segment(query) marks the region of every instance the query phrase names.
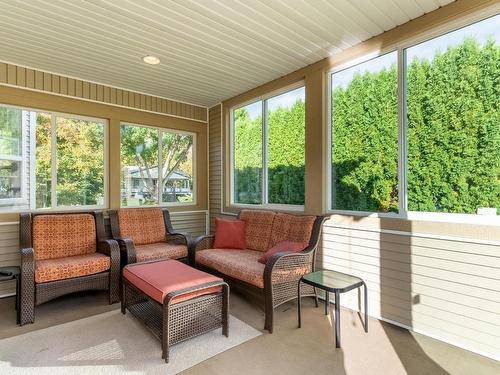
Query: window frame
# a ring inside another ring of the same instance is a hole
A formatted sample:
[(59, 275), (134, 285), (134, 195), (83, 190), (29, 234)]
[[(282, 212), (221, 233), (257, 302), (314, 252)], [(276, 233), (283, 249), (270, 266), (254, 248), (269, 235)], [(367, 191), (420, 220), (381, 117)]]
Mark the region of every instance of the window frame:
[[(38, 108), (18, 106), (0, 103), (0, 107), (4, 107), (16, 109), (30, 113), (30, 117), (34, 113), (43, 113), (50, 114), (51, 118), (51, 128), (50, 132), (51, 146), (51, 169), (52, 181), (56, 182), (51, 184), (51, 203), (50, 207), (42, 208), (36, 208), (36, 191), (34, 187), (36, 184), (36, 176), (34, 171), (36, 159), (36, 143), (35, 136), (36, 116), (29, 121), (34, 120), (35, 126), (30, 126), (29, 131), (25, 128), (24, 119), (22, 132), (23, 136), (23, 146), (26, 141), (26, 137), (28, 132), (30, 133), (30, 140), (29, 153), (23, 148), (22, 164), (23, 174), (22, 188), (25, 193), (19, 198), (0, 200), (3, 204), (25, 202), (29, 208), (23, 208), (16, 206), (9, 206), (7, 205), (0, 207), (0, 214), (23, 212), (41, 213), (46, 212), (62, 212), (81, 211), (99, 209), (105, 209), (109, 207), (109, 120), (101, 118), (47, 110)], [(104, 128), (103, 159), (104, 169), (103, 178), (103, 189), (104, 193), (103, 200), (103, 205), (86, 205), (64, 206), (57, 206), (57, 150), (56, 143), (57, 139), (56, 130), (56, 117), (102, 123)], [(28, 179), (30, 182), (30, 187), (29, 192), (27, 187)]]
[[(430, 40), (453, 32), (490, 18), (500, 15), (500, 13), (487, 9), (480, 12), (447, 23), (409, 38), (402, 42), (391, 45), (374, 52), (368, 53), (329, 69), (326, 73), (325, 78), (327, 82), (325, 83), (327, 101), (326, 106), (326, 137), (325, 137), (327, 165), (326, 213), (331, 214), (336, 214), (362, 217), (402, 219), (411, 220), (488, 225), (500, 226), (500, 212), (496, 216), (473, 214), (437, 212), (408, 211), (408, 202), (407, 180), (408, 172), (408, 130), (407, 107), (407, 69), (406, 50), (412, 47)], [(332, 209), (332, 201), (333, 186), (332, 181), (332, 127), (332, 74), (341, 71), (394, 51), (397, 52), (397, 76), (398, 130), (398, 212), (376, 212)]]
[[(30, 204), (31, 193), (28, 189), (27, 179), (31, 179), (31, 174), (27, 175), (27, 164), (32, 161), (29, 159), (30, 153), (26, 149), (26, 139), (28, 131), (26, 129), (25, 125), (24, 112), (28, 112), (31, 115), (30, 111), (20, 107), (9, 105), (0, 104), (0, 107), (21, 110), (21, 139), (22, 149), (21, 156), (4, 155), (0, 155), (0, 161), (17, 161), (21, 162), (21, 196), (18, 198), (0, 198), (0, 202), (3, 206), (0, 206), (0, 212), (16, 212), (12, 209), (3, 211), (2, 208), (6, 207), (10, 204), (13, 205), (25, 203), (26, 205)], [(31, 143), (30, 148), (31, 150)]]
[(193, 186), (192, 193), (192, 202), (162, 202), (160, 196), (156, 204), (152, 205), (136, 206), (126, 206), (122, 205), (121, 192), (121, 185), (122, 181), (120, 176), (120, 208), (132, 208), (165, 207), (194, 206), (198, 204), (197, 183), (197, 133), (195, 132), (174, 129), (137, 123), (134, 122), (120, 121), (120, 151), (119, 155), (120, 167), (120, 175), (122, 167), (121, 156), (121, 131), (122, 125), (134, 126), (151, 129), (158, 131), (158, 163), (159, 165), (162, 154), (161, 150), (162, 142), (162, 138), (160, 135), (164, 132), (169, 132), (184, 135), (189, 135), (193, 137), (193, 143), (191, 147), (192, 151), (192, 181)]
[[(230, 158), (229, 162), (230, 168), (230, 207), (241, 209), (250, 208), (265, 208), (274, 210), (303, 212), (306, 205), (282, 204), (268, 203), (268, 142), (268, 120), (266, 115), (267, 111), (267, 100), (272, 98), (303, 87), (305, 94), (306, 90), (305, 81), (301, 80), (262, 95), (237, 104), (229, 108), (229, 140)], [(235, 152), (234, 147), (235, 143), (234, 114), (235, 110), (260, 101), (262, 102), (262, 204), (256, 204), (238, 203), (234, 201), (235, 193), (234, 189), (235, 185), (234, 166)]]

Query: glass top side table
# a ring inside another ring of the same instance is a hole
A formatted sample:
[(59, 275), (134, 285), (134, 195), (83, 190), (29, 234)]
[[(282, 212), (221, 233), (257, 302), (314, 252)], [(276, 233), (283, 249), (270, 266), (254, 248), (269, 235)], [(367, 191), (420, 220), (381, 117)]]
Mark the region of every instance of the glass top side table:
[(301, 286), (301, 282), (315, 287), (325, 291), (325, 315), (328, 315), (329, 311), (329, 294), (330, 292), (335, 294), (335, 328), (336, 348), (341, 348), (340, 331), (340, 294), (363, 286), (364, 292), (364, 320), (363, 324), (365, 332), (368, 332), (367, 296), (367, 288), (365, 282), (360, 278), (343, 273), (331, 270), (321, 270), (304, 275), (298, 285), (298, 327), (301, 328), (301, 294), (300, 290)]

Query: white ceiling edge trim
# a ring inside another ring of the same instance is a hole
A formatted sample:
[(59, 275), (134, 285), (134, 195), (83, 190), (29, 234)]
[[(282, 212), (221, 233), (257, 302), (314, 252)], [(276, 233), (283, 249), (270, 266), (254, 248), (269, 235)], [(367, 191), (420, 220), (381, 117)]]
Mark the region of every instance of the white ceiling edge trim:
[[(207, 109), (211, 107), (208, 106), (175, 99), (166, 97), (144, 92), (126, 88), (112, 85), (83, 78), (42, 69), (37, 68), (30, 66), (25, 65), (14, 62), (4, 60), (0, 60), (0, 63), (3, 63), (37, 71), (45, 73), (57, 75), (63, 77), (87, 82), (120, 90), (128, 91), (134, 93), (150, 96), (175, 102), (189, 105)], [(172, 115), (170, 116), (176, 117), (180, 117)], [(131, 108), (130, 106), (125, 108)], [(151, 110), (146, 112), (152, 112)], [(157, 111), (152, 113), (158, 113)], [(199, 119), (194, 121), (200, 121)], [(43, 91), (47, 94), (48, 92)]]
[[(132, 107), (116, 104), (101, 101), (79, 97), (73, 96), (67, 94), (63, 94), (51, 92), (33, 88), (23, 87), (17, 85), (4, 83), (0, 83), (0, 86), (10, 87), (19, 89), (51, 95), (62, 97), (105, 105), (131, 110), (139, 111), (168, 117), (172, 117), (190, 121), (197, 122), (204, 124), (208, 124), (208, 118), (206, 121), (177, 115), (153, 111)], [(47, 110), (43, 108), (36, 108), (28, 107), (32, 109)], [(138, 93), (130, 90), (122, 89), (123, 90)], [(73, 79), (78, 79), (80, 78), (67, 77)], [(147, 94), (142, 94), (145, 95), (151, 96), (153, 95)], [(188, 102), (183, 104), (189, 104)], [(58, 75), (57, 73), (52, 73)], [(96, 84), (103, 85), (98, 83)], [(19, 107), (23, 107), (22, 105)]]

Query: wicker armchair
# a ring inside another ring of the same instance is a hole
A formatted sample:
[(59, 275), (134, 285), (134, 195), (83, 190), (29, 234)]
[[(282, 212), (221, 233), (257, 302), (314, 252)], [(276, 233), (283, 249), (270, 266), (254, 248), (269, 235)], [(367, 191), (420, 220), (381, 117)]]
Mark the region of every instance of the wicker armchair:
[(122, 267), (128, 264), (146, 261), (168, 259), (176, 259), (187, 263), (191, 263), (188, 257), (188, 251), (191, 241), (191, 236), (186, 233), (175, 231), (172, 226), (169, 211), (161, 208), (127, 208), (109, 211), (112, 236), (118, 242), (121, 252), (121, 262)]
[[(319, 241), (321, 230), (326, 217), (320, 216), (307, 216), (276, 214), (279, 218), (284, 217), (297, 222), (290, 225), (273, 217), (273, 213), (261, 211), (244, 210), (237, 216), (241, 219), (247, 221), (247, 245), (251, 250), (235, 250), (213, 249), (214, 236), (199, 236), (190, 247), (190, 257), (195, 260), (196, 267), (221, 277), (234, 288), (252, 296), (264, 306), (265, 314), (265, 329), (272, 333), (274, 320), (274, 309), (279, 306), (297, 297), (298, 282), (303, 275), (315, 270), (315, 254)], [(288, 240), (297, 241), (300, 230), (308, 239), (309, 244), (301, 253), (292, 253), (284, 252), (273, 254), (265, 265), (257, 262), (258, 257), (270, 247), (278, 242)], [(314, 298), (317, 306), (318, 300), (316, 291), (313, 287), (303, 284), (301, 291), (302, 296), (309, 296)], [(250, 217), (258, 215), (262, 216), (257, 219), (257, 223)], [(219, 266), (218, 262), (223, 263), (225, 268)], [(307, 221), (310, 225), (301, 225)], [(283, 230), (284, 225), (288, 228)]]
[(20, 324), (33, 323), (35, 318), (35, 307), (41, 304), (66, 294), (87, 290), (109, 290), (109, 304), (119, 302), (120, 257), (119, 246), (115, 240), (99, 240), (104, 232), (104, 223), (101, 211), (94, 213), (46, 214), (36, 214), (24, 213), (20, 215), (21, 275)]

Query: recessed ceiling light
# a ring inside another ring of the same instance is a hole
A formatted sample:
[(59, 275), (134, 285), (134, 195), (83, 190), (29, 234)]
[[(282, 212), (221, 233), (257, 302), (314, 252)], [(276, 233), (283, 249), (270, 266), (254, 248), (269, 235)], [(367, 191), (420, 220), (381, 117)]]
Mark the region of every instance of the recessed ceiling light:
[(160, 63), (160, 59), (158, 57), (150, 55), (147, 55), (142, 58), (145, 63), (153, 65), (156, 65)]

